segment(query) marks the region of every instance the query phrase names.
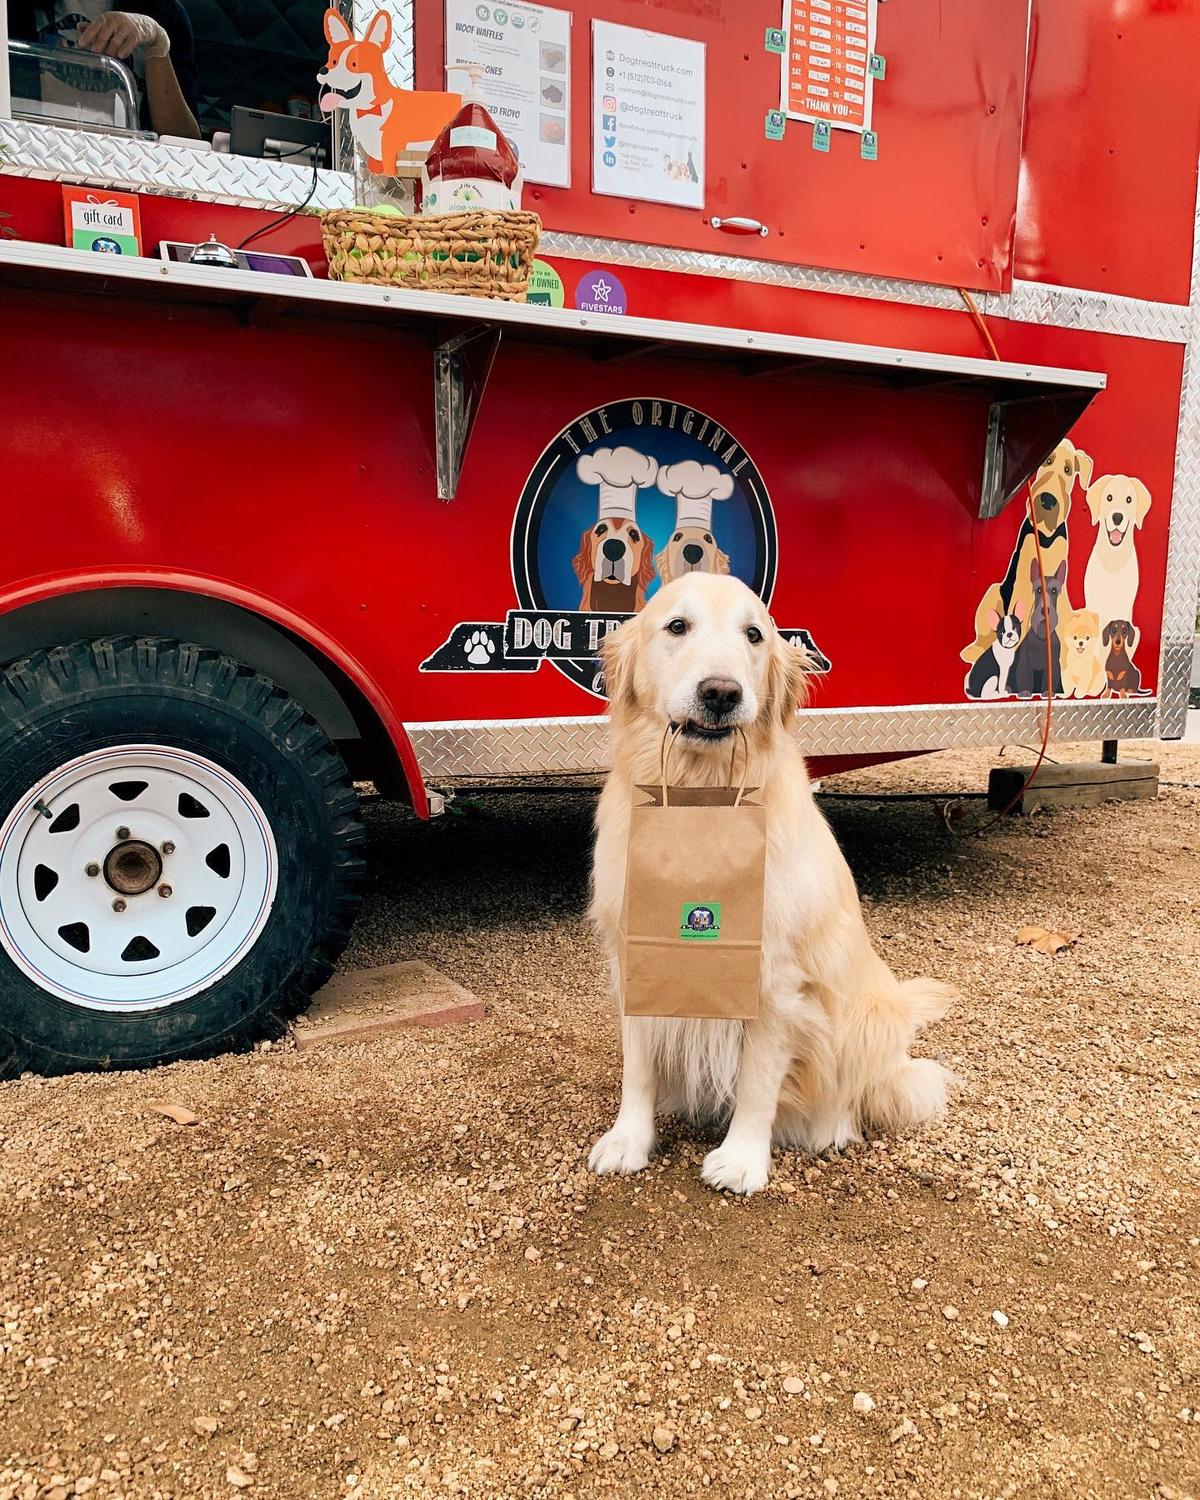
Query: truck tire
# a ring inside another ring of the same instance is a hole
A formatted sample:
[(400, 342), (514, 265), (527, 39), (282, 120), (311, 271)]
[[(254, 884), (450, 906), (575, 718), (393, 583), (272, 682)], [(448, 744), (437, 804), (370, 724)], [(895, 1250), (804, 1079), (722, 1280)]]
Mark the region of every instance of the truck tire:
[(143, 1066), (245, 1048), (258, 1039), (278, 1037), (329, 974), (348, 937), (363, 872), (357, 798), (338, 752), (302, 706), (264, 676), (214, 650), (169, 639), (123, 637), (79, 642), (40, 652), (0, 670), (0, 1076)]

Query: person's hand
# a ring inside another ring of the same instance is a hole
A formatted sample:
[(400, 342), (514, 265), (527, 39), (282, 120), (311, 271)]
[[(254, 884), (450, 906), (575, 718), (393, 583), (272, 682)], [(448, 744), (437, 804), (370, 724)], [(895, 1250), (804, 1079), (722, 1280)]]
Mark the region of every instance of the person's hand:
[(141, 62), (157, 57), (166, 57), (170, 50), (170, 40), (164, 28), (153, 18), (143, 14), (111, 11), (84, 26), (79, 35), (78, 45), (82, 48), (123, 60), (134, 58)]

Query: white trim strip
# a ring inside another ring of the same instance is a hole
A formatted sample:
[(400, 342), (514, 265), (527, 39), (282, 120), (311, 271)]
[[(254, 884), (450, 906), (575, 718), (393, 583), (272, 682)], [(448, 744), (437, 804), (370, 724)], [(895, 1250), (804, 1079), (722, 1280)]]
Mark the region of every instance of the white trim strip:
[(7, 243), (0, 245), (0, 272), (9, 267), (109, 286), (115, 283), (173, 285), (203, 291), (415, 316), (424, 319), (447, 319), (555, 333), (584, 333), (613, 338), (828, 361), (867, 368), (924, 371), (955, 375), (989, 385), (1006, 382), (1099, 391), (1106, 386), (1106, 376), (1099, 372), (925, 352), (662, 319), (594, 314), (504, 301), (313, 279), (295, 278), (137, 258), (102, 257), (59, 246)]

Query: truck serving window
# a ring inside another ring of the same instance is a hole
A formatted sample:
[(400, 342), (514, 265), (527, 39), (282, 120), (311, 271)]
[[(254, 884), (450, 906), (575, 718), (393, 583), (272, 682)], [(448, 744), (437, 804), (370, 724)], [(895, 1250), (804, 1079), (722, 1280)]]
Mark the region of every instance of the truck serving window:
[[(322, 29), (325, 0), (12, 0), (4, 0), (0, 12), (0, 148), (9, 164), (69, 176), (76, 163), (113, 163), (112, 180), (138, 187), (206, 191), (234, 201), (300, 202), (307, 194), (314, 166), (341, 178), (321, 185), (320, 202), (352, 202), (350, 150), (318, 108), (316, 75), (328, 51)], [(394, 73), (411, 78), (411, 25), (401, 25), (397, 3)], [(379, 7), (340, 0), (350, 25), (361, 28)]]

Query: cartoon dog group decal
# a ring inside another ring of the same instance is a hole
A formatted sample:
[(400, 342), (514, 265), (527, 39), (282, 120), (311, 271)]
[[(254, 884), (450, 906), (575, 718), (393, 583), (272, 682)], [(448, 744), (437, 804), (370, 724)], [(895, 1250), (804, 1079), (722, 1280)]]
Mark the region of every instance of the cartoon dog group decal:
[[(1139, 579), (1137, 540), (1151, 507), (1151, 493), (1137, 477), (1107, 473), (1094, 480), (1092, 457), (1064, 438), (1038, 470), (1029, 486), (1034, 518), (1023, 517), (1004, 578), (988, 587), (975, 611), (975, 639), (959, 653), (968, 666), (963, 688), (970, 699), (1061, 697), (1088, 698), (1141, 696), (1148, 692), (1134, 658), (1140, 636), (1134, 618)], [(1080, 596), (1078, 582), (1070, 576), (1068, 518), (1076, 488), (1082, 491), (1094, 531)], [(1045, 601), (1038, 573), (1038, 540), (1045, 577)], [(1047, 643), (1050, 649), (1050, 681), (1047, 677)]]

